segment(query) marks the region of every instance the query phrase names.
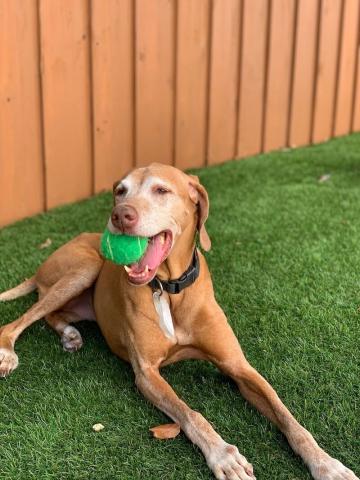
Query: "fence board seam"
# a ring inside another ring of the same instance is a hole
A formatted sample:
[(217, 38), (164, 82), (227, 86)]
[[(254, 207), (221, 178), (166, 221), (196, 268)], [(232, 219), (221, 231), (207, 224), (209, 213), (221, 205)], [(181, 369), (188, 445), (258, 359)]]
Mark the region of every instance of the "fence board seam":
[(332, 116), (331, 137), (335, 136), (335, 130), (336, 118), (338, 106), (339, 83), (340, 73), (340, 61), (342, 53), (342, 48), (343, 44), (342, 39), (344, 25), (344, 21), (345, 1), (347, 0), (341, 0), (341, 9), (339, 19), (339, 35), (337, 47), (336, 77), (335, 81), (334, 96), (334, 100)]
[(316, 105), (317, 87), (318, 82), (319, 56), (320, 41), (321, 27), (322, 23), (321, 20), (322, 4), (322, 0), (319, 0), (318, 4), (317, 21), (317, 28), (315, 54), (314, 66), (313, 87), (312, 103), (310, 127), (310, 144), (312, 144), (314, 139), (315, 110)]
[(93, 5), (92, 0), (88, 0), (87, 4), (88, 6), (87, 10), (88, 12), (87, 26), (88, 42), (88, 61), (89, 83), (89, 94), (90, 138), (90, 163), (91, 187), (92, 195), (94, 195), (96, 191), (95, 184), (95, 171), (96, 167), (95, 162), (95, 128), (94, 105), (94, 81), (93, 48), (93, 9), (92, 11)]
[(212, 53), (213, 31), (213, 13), (214, 7), (213, 0), (209, 0), (208, 15), (208, 36), (207, 61), (206, 84), (205, 118), (204, 139), (204, 157), (203, 161), (205, 166), (209, 166), (209, 141), (210, 121), (211, 111), (210, 106), (211, 84)]
[(265, 149), (265, 137), (267, 124), (266, 119), (267, 108), (268, 96), (268, 80), (269, 74), (270, 52), (271, 24), (272, 10), (272, 0), (268, 0), (267, 13), (266, 36), (266, 43), (264, 64), (264, 74), (263, 97), (263, 109), (262, 114), (261, 137), (261, 149), (260, 153), (263, 153)]
[(132, 165), (134, 167), (138, 164), (137, 153), (137, 90), (137, 63), (136, 59), (137, 53), (137, 30), (136, 26), (137, 10), (137, 0), (134, 0), (131, 5), (132, 5), (132, 77), (133, 81), (132, 96), (132, 106), (133, 110), (132, 121), (132, 137), (133, 143), (132, 148), (133, 152)]
[(356, 86), (357, 88), (359, 70), (360, 66), (360, 7), (358, 10), (358, 26), (357, 30), (358, 34), (357, 36), (356, 51), (355, 67), (354, 71), (353, 88), (353, 93), (351, 113), (350, 126), (350, 132), (354, 132), (355, 130), (355, 125), (354, 127), (355, 119), (355, 106), (357, 95), (357, 93)]
[(47, 190), (47, 178), (46, 155), (45, 129), (44, 108), (44, 101), (43, 78), (43, 59), (42, 55), (41, 34), (41, 26), (40, 3), (41, 0), (37, 0), (36, 3), (37, 25), (37, 41), (38, 59), (39, 63), (38, 67), (39, 81), (39, 99), (40, 133), (41, 137), (40, 141), (41, 145), (41, 157), (43, 173), (42, 184), (43, 182), (43, 207), (44, 211), (48, 211)]
[(236, 99), (236, 107), (235, 128), (233, 158), (237, 157), (239, 153), (238, 150), (238, 145), (240, 133), (239, 131), (241, 100), (241, 96), (240, 94), (242, 82), (242, 74), (243, 53), (244, 31), (244, 6), (245, 0), (241, 0), (239, 19), (239, 27), (240, 31), (238, 37), (238, 52), (237, 67), (237, 71), (236, 78), (237, 76)]
[(292, 116), (293, 98), (294, 85), (295, 67), (296, 58), (297, 36), (298, 18), (299, 4), (299, 0), (295, 0), (294, 12), (293, 25), (292, 48), (292, 54), (290, 71), (289, 88), (288, 107), (286, 133), (286, 146), (290, 146), (291, 121)]
[(174, 9), (173, 42), (174, 47), (173, 64), (173, 75), (174, 79), (173, 94), (173, 114), (172, 127), (173, 131), (172, 158), (172, 165), (176, 167), (176, 153), (177, 131), (177, 105), (178, 83), (177, 75), (178, 67), (178, 21), (179, 16), (178, 11), (178, 0), (174, 0)]

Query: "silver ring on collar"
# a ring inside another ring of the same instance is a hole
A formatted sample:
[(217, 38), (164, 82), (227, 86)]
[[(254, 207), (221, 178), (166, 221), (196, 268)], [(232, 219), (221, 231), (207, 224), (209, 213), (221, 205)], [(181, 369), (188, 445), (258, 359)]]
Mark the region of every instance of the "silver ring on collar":
[(154, 279), (155, 280), (156, 280), (159, 286), (159, 289), (156, 291), (158, 291), (160, 296), (162, 295), (164, 291), (162, 283), (156, 276)]

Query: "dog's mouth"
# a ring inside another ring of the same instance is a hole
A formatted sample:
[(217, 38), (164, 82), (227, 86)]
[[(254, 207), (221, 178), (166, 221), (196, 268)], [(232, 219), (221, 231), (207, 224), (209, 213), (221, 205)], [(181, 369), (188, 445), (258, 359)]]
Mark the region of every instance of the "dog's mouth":
[(160, 232), (156, 235), (149, 238), (148, 245), (146, 250), (142, 257), (138, 262), (125, 266), (124, 267), (128, 276), (130, 283), (137, 285), (143, 285), (151, 281), (155, 276), (158, 268), (163, 261), (167, 258), (172, 246), (173, 236), (170, 230)]

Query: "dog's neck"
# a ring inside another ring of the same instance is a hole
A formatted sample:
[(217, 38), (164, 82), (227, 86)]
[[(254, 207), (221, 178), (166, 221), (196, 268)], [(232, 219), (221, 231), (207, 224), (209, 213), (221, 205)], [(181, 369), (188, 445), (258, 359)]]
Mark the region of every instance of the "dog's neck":
[(179, 278), (188, 268), (191, 263), (195, 246), (195, 236), (196, 234), (195, 225), (189, 225), (182, 233), (180, 238), (177, 241), (168, 257), (159, 268), (157, 275), (160, 280), (170, 280)]

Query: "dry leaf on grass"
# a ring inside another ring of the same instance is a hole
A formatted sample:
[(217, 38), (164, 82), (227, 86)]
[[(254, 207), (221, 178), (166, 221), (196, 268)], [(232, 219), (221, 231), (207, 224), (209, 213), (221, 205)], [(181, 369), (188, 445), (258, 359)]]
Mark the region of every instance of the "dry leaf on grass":
[(38, 248), (41, 249), (47, 248), (52, 245), (52, 240), (49, 238), (47, 238), (46, 241), (39, 245)]
[(103, 424), (99, 423), (95, 424), (94, 424), (92, 428), (95, 432), (98, 432), (104, 429), (105, 428)]
[(174, 423), (170, 424), (166, 424), (150, 428), (150, 432), (151, 432), (154, 438), (161, 439), (171, 439), (177, 437), (180, 432), (180, 427), (177, 423)]
[(330, 174), (324, 174), (320, 176), (318, 180), (319, 183), (323, 183), (329, 180), (330, 180), (331, 176)]

